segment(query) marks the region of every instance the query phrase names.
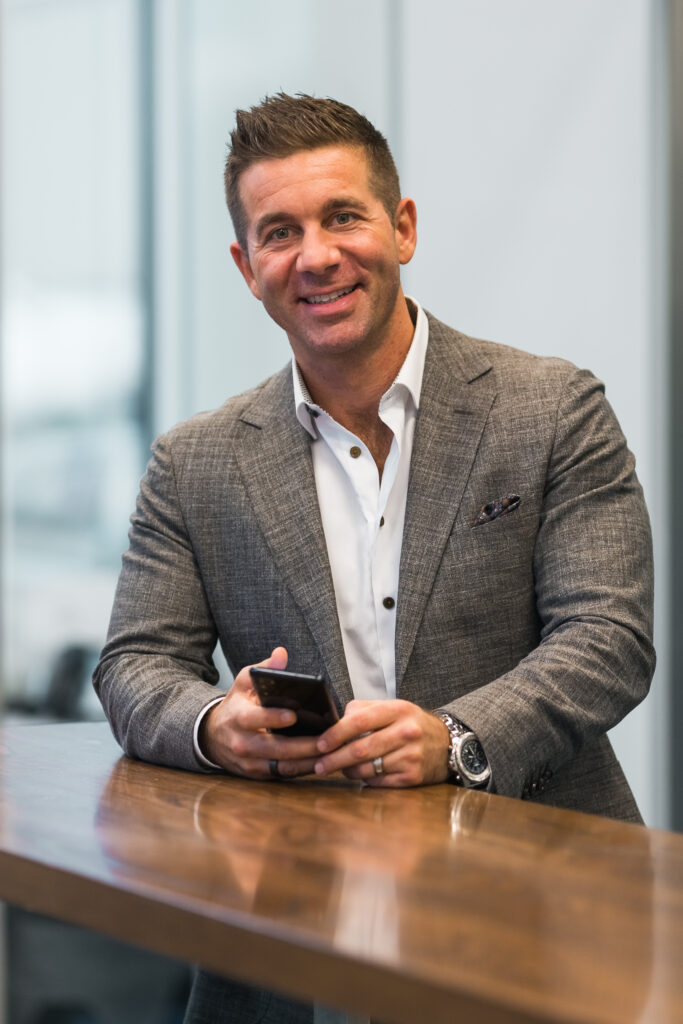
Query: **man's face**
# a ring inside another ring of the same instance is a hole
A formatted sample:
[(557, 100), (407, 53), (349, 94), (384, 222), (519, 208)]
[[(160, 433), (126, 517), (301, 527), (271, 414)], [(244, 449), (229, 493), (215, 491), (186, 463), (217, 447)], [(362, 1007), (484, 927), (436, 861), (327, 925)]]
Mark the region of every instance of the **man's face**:
[(230, 250), (253, 294), (262, 301), (269, 315), (286, 331), (293, 350), (303, 369), (316, 366), (327, 356), (372, 350), (390, 341), (398, 324), (404, 325), (406, 308), (400, 285), (399, 267), (412, 257), (416, 241), (414, 202), (409, 199), (400, 200), (394, 224), (381, 202), (370, 190), (366, 157), (361, 149), (335, 146), (300, 152), (284, 158), (259, 161), (247, 169), (240, 179), (240, 191), (247, 217), (247, 253), (235, 242)]

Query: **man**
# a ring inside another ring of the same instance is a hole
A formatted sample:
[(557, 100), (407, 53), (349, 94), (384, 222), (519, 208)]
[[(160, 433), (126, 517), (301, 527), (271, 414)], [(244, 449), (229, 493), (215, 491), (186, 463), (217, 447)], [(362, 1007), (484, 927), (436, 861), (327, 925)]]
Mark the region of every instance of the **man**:
[[(385, 138), (359, 113), (336, 101), (279, 95), (238, 116), (226, 169), (227, 199), (237, 238), (230, 251), (250, 290), (288, 335), (293, 365), (213, 413), (200, 415), (157, 441), (138, 499), (108, 637), (94, 680), (116, 736), (129, 755), (196, 770), (219, 768), (251, 779), (338, 771), (374, 786), (409, 786), (453, 780), (507, 794), (639, 822), (638, 810), (605, 733), (645, 696), (654, 669), (650, 530), (634, 463), (598, 380), (568, 364), (465, 337), (428, 315), (402, 292), (399, 269), (412, 258), (416, 243), (416, 204), (402, 195)], [(260, 707), (251, 684), (248, 665), (284, 666), (325, 674), (343, 717), (320, 738), (278, 736), (267, 730), (291, 723), (294, 712)], [(218, 637), (236, 681), (227, 695), (216, 698), (212, 652)]]

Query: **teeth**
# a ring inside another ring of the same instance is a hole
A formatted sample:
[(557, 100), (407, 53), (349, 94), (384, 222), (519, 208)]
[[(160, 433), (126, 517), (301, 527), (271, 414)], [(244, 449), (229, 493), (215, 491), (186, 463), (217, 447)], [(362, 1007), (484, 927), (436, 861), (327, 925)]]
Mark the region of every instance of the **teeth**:
[(305, 301), (311, 304), (322, 304), (329, 303), (351, 292), (355, 286), (348, 287), (349, 288), (325, 295), (315, 296), (308, 297)]

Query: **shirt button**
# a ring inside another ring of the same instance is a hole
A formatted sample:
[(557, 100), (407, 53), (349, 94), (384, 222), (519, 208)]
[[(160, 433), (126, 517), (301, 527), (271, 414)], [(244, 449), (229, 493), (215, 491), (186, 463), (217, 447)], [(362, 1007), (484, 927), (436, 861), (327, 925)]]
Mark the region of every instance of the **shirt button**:
[(350, 448), (350, 453), (351, 457), (355, 459), (359, 457), (362, 453), (360, 447), (355, 445)]
[(383, 515), (380, 519), (379, 526), (382, 527), (384, 526), (385, 520)]
[(392, 609), (395, 605), (395, 601), (392, 597), (388, 596), (383, 599), (383, 606), (387, 609)]

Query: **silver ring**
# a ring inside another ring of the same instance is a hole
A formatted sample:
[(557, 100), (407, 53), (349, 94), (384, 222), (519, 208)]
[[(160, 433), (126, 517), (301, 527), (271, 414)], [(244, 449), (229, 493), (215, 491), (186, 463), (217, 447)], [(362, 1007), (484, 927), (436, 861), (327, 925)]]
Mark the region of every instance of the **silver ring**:
[(379, 756), (374, 758), (372, 762), (374, 773), (377, 776), (384, 774), (384, 770), (383, 757)]
[(269, 762), (269, 771), (272, 778), (283, 778), (279, 770), (279, 765), (278, 760), (272, 758)]

